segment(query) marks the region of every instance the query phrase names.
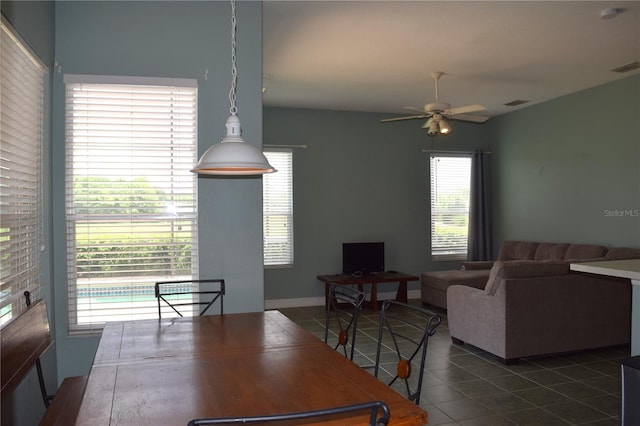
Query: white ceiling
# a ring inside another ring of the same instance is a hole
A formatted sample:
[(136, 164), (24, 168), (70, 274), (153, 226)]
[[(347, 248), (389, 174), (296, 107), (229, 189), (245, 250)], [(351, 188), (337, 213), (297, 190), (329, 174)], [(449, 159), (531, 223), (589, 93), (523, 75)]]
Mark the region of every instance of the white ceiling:
[[(611, 69), (640, 59), (640, 1), (328, 1), (264, 1), (263, 6), (263, 39), (264, 105), (271, 106), (408, 114), (402, 107), (410, 106), (420, 107), (436, 99), (431, 73), (436, 70), (445, 72), (439, 83), (439, 99), (455, 107), (479, 103), (486, 106), (491, 117), (497, 115), (611, 81), (640, 73), (636, 70), (625, 74), (614, 73)], [(622, 10), (616, 18), (600, 19), (601, 10), (610, 8)], [(518, 99), (531, 101), (520, 107), (508, 107), (503, 104)]]

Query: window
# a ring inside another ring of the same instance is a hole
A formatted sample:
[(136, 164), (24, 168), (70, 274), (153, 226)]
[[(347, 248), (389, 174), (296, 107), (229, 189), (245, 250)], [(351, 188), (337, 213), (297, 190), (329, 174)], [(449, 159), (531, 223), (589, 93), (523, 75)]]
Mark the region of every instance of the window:
[(40, 260), (42, 240), (42, 164), (44, 85), (47, 69), (2, 17), (0, 28), (1, 61), (0, 72), (0, 231), (0, 325), (14, 319), (25, 307), (23, 292), (29, 290), (34, 300), (40, 298)]
[(158, 316), (154, 288), (155, 281), (198, 278), (197, 229), (197, 175), (189, 171), (197, 161), (197, 89), (195, 80), (181, 80), (65, 75), (66, 117), (66, 214), (69, 327), (71, 332), (85, 332), (101, 328), (105, 321), (153, 318)]
[(431, 232), (431, 252), (433, 260), (453, 260), (466, 259), (468, 246), (468, 232), (470, 189), (471, 157), (459, 155), (438, 155), (430, 155)]
[(265, 154), (270, 164), (276, 168), (277, 172), (263, 175), (263, 227), (264, 265), (268, 267), (293, 265), (293, 189), (292, 166), (292, 151), (267, 151)]

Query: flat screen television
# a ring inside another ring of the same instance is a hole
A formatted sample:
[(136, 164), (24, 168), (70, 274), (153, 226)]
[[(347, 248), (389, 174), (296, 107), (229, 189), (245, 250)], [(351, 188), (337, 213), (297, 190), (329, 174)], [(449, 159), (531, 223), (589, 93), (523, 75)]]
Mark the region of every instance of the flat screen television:
[(346, 275), (362, 274), (363, 275), (383, 272), (385, 269), (385, 262), (384, 257), (385, 253), (384, 242), (363, 242), (361, 243), (343, 243), (343, 264), (342, 273)]

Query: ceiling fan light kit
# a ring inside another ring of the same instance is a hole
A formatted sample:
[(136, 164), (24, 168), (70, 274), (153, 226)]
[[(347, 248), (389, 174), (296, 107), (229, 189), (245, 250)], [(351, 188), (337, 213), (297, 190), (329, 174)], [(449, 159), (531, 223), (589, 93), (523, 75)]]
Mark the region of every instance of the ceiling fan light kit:
[(490, 118), (486, 115), (475, 115), (470, 113), (487, 111), (485, 106), (479, 104), (469, 105), (460, 107), (452, 108), (449, 103), (439, 101), (438, 85), (438, 81), (443, 74), (441, 71), (432, 72), (432, 77), (435, 83), (435, 102), (426, 104), (422, 109), (413, 107), (406, 107), (404, 108), (418, 113), (418, 115), (386, 119), (381, 120), (382, 123), (418, 119), (428, 118), (427, 122), (422, 127), (426, 129), (429, 136), (444, 135), (451, 134), (452, 128), (446, 119), (476, 123), (483, 123)]
[(443, 118), (441, 114), (435, 114), (429, 118), (423, 126), (423, 128), (427, 130), (427, 134), (430, 136), (445, 135), (450, 134), (452, 129), (447, 121)]

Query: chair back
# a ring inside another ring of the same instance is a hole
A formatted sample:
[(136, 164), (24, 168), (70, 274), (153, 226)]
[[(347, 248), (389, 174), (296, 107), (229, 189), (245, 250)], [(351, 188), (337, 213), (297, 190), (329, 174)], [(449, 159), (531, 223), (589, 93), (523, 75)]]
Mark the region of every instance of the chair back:
[[(393, 377), (388, 384), (392, 386), (397, 382), (402, 382), (401, 386), (406, 393), (408, 399), (420, 404), (420, 398), (429, 337), (434, 335), (437, 327), (441, 324), (441, 317), (416, 306), (390, 300), (384, 302), (380, 314), (379, 332), (374, 375), (378, 377), (383, 369)], [(383, 364), (381, 360), (381, 354), (383, 350), (389, 350), (394, 354), (393, 358), (398, 360), (394, 363)]]
[[(12, 393), (27, 376), (33, 366), (40, 363), (39, 359), (54, 343), (50, 328), (45, 301), (41, 299), (31, 303), (29, 296), (25, 294), (29, 307), (3, 326), (0, 331), (0, 375), (1, 387), (0, 394), (3, 401)], [(45, 405), (49, 405), (44, 392)]]
[[(223, 314), (223, 297), (225, 293), (225, 283), (224, 279), (194, 279), (190, 280), (162, 281), (155, 283), (155, 296), (157, 299), (159, 319), (162, 317), (162, 309), (163, 303), (182, 318), (184, 315), (193, 316), (197, 311), (199, 316), (204, 315), (207, 311), (215, 302), (219, 300), (220, 314)], [(199, 305), (200, 309), (196, 310)]]
[(348, 416), (352, 417), (357, 414), (369, 410), (370, 411), (369, 426), (384, 426), (388, 425), (390, 414), (390, 410), (384, 402), (380, 401), (369, 402), (338, 407), (309, 411), (259, 416), (198, 419), (191, 420), (187, 426), (217, 425), (257, 423), (267, 423), (289, 421), (295, 422), (290, 424), (300, 424), (294, 421), (298, 420), (322, 419), (325, 421), (344, 419)]
[[(365, 293), (349, 287), (332, 284), (329, 289), (328, 300), (326, 311), (325, 333), (324, 342), (329, 344), (329, 333), (331, 328), (335, 327), (333, 333), (337, 333), (337, 342), (334, 347), (335, 351), (341, 346), (346, 357), (353, 361), (356, 340), (358, 316), (365, 298)], [(347, 344), (351, 344), (350, 355), (347, 354)]]

